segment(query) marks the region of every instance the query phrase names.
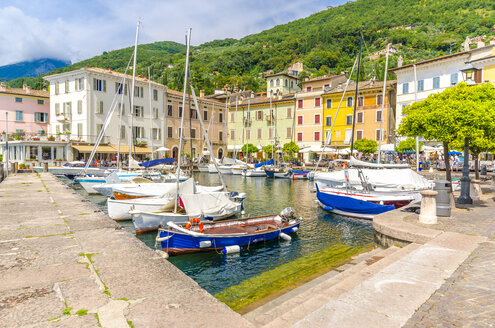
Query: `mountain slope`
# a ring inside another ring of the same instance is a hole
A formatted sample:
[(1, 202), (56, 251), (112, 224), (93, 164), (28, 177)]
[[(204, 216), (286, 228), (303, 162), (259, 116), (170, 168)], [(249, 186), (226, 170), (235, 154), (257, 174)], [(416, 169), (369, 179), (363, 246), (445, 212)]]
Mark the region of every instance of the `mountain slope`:
[[(302, 76), (335, 73), (350, 69), (358, 50), (360, 28), (365, 26), (363, 51), (365, 55), (384, 48), (387, 41), (393, 43), (398, 52), (391, 57), (391, 67), (395, 66), (399, 55), (403, 56), (405, 64), (419, 60), (446, 54), (450, 51), (457, 51), (466, 36), (493, 35), (495, 20), (495, 2), (490, 0), (358, 0), (333, 8), (318, 12), (308, 17), (271, 28), (260, 33), (247, 36), (239, 40), (234, 39), (216, 40), (192, 48), (191, 65), (191, 76), (193, 85), (210, 93), (215, 89), (227, 85), (259, 91), (265, 88), (264, 80), (259, 78), (261, 72), (271, 69), (282, 71), (295, 61), (303, 61), (306, 70)], [(147, 68), (151, 65), (152, 79), (177, 90), (182, 89), (184, 66), (184, 46), (173, 42), (157, 42), (138, 46), (138, 74), (147, 75)], [(111, 67), (115, 70), (124, 71), (133, 49), (127, 48), (110, 52), (52, 72), (55, 73), (87, 66)], [(363, 58), (362, 78), (383, 77), (383, 58), (376, 60)], [(406, 24), (413, 27), (406, 29)]]
[(47, 73), (57, 68), (64, 67), (70, 65), (70, 61), (66, 61), (62, 60), (47, 58), (37, 59), (38, 60), (20, 62), (15, 64), (0, 66), (0, 80), (9, 80), (24, 77), (32, 77), (37, 76), (41, 74)]

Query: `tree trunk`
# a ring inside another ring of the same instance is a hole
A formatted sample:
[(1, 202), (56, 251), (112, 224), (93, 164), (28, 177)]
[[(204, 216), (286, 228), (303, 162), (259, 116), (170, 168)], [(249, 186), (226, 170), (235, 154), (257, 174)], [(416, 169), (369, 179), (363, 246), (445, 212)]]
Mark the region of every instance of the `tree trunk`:
[(475, 179), (478, 180), (480, 179), (479, 166), (479, 154), (473, 154), (473, 158), (475, 162)]
[(451, 181), (452, 181), (451, 175), (450, 160), (448, 143), (444, 142), (443, 144), (444, 150), (444, 157), (446, 172), (446, 180), (450, 183), (451, 189), (451, 193), (452, 191), (452, 185)]

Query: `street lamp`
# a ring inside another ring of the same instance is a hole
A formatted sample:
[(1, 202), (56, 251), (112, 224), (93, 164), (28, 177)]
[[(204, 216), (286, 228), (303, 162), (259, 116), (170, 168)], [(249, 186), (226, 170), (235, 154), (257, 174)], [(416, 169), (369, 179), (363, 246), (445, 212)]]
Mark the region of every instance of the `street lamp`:
[(466, 68), (461, 70), (461, 72), (463, 75), (463, 79), (466, 83), (468, 85), (474, 85), (476, 84), (474, 76), (475, 76), (475, 73), (478, 69), (471, 64), (469, 64)]

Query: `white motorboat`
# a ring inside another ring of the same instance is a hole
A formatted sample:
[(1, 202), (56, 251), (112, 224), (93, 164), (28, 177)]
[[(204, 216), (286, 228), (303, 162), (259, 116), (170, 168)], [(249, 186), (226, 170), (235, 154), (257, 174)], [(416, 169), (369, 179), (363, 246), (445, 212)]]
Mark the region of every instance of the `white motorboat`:
[(129, 220), (131, 216), (129, 212), (132, 206), (135, 210), (147, 212), (165, 211), (170, 210), (174, 208), (175, 198), (175, 194), (173, 195), (168, 195), (163, 197), (157, 198), (148, 197), (132, 199), (117, 200), (109, 198), (107, 200), (107, 205), (108, 215), (113, 219), (117, 221), (125, 220)]
[(230, 165), (222, 165), (218, 168), (220, 172), (220, 173), (225, 174), (233, 174), (232, 171), (232, 166)]
[[(92, 176), (76, 177), (75, 179), (84, 189), (88, 194), (98, 194), (99, 192), (93, 188), (96, 185), (105, 184), (108, 182), (129, 182), (136, 178), (142, 178), (143, 174), (142, 172), (134, 172), (122, 171), (120, 172), (114, 172), (106, 177), (98, 176)], [(145, 181), (140, 181), (141, 184)], [(155, 176), (158, 174), (154, 174)]]
[(263, 168), (261, 166), (260, 168), (250, 169), (245, 169), (242, 171), (242, 175), (246, 177), (266, 177), (266, 174)]
[[(172, 190), (175, 192), (177, 184), (172, 182), (170, 183), (139, 184), (123, 184), (113, 187), (113, 192), (115, 199), (119, 200), (124, 199), (129, 199), (145, 197), (161, 197), (168, 193)], [(224, 186), (206, 186), (196, 185), (195, 188), (198, 193), (211, 192), (217, 192), (222, 190)]]

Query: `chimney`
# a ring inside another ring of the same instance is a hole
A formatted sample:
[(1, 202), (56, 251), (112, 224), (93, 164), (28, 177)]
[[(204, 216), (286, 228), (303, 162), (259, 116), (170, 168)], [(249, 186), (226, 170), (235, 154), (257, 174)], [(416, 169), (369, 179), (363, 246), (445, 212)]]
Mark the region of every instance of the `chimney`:
[(478, 40), (477, 43), (477, 48), (481, 48), (485, 46), (485, 40), (486, 39), (482, 38)]
[(0, 91), (6, 91), (6, 86), (4, 82), (1, 82), (0, 85)]
[[(24, 92), (25, 90), (26, 94), (30, 94), (31, 89), (30, 88), (28, 85), (25, 85), (23, 86)], [(25, 86), (25, 89), (24, 87)]]
[(23, 91), (26, 91), (27, 87), (27, 85), (25, 84), (23, 84)]
[(110, 73), (112, 73), (112, 69), (110, 66), (108, 69), (109, 74)]
[(256, 97), (255, 96), (254, 92), (251, 92), (250, 97), (252, 98)]
[(200, 97), (204, 97), (205, 95), (205, 91), (204, 90), (200, 90)]

